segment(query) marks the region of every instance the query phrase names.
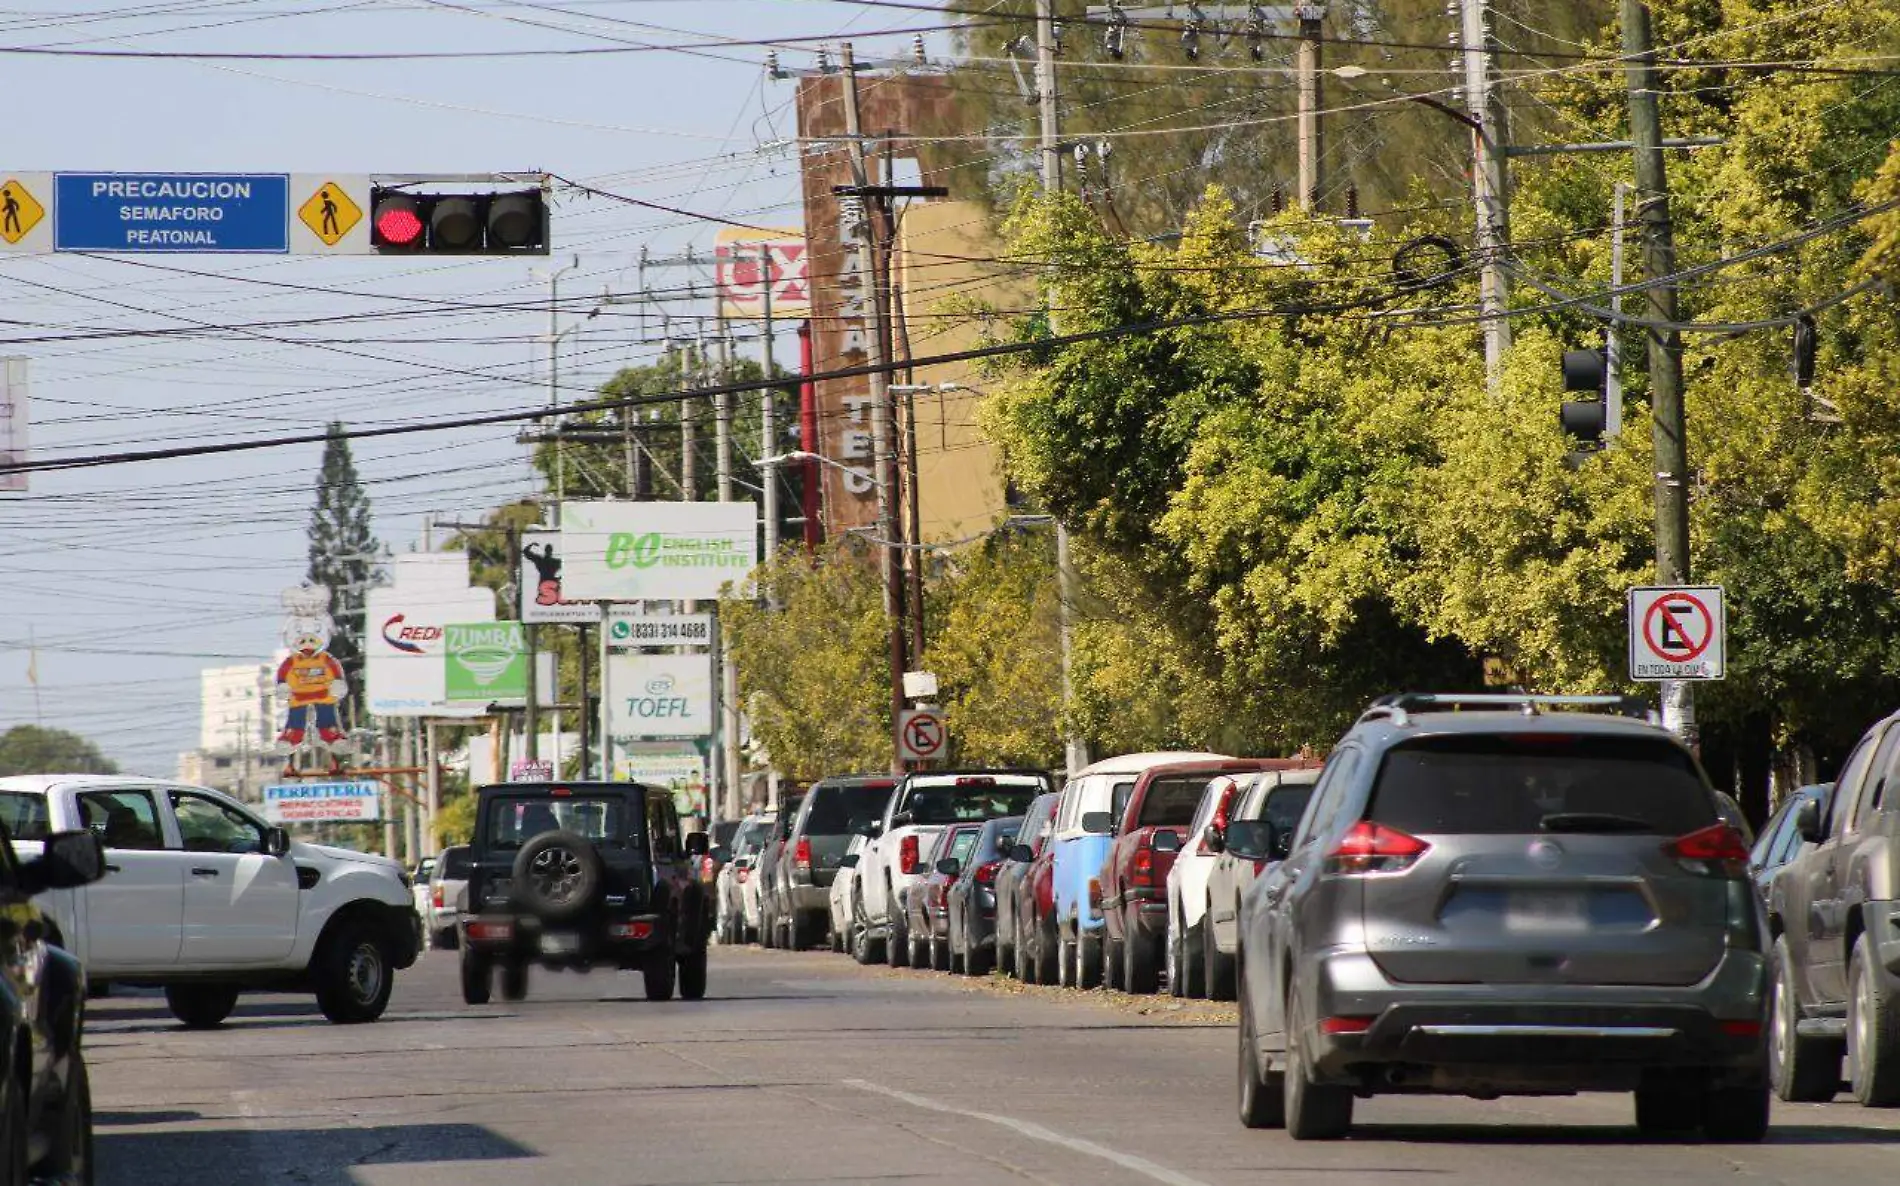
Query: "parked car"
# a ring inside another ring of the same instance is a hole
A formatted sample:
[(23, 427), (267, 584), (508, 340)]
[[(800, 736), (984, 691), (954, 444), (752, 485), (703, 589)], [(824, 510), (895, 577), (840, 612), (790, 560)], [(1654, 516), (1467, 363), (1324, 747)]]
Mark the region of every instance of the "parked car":
[(752, 878), (759, 903), (759, 934), (762, 945), (769, 948), (782, 946), (785, 941), (778, 900), (772, 891), (778, 877), (781, 862), (789, 859), (792, 851), (789, 847), (791, 827), (804, 799), (804, 790), (781, 789), (778, 801), (768, 810), (773, 824), (763, 843)]
[(946, 895), (946, 931), (947, 963), (950, 971), (973, 976), (986, 975), (996, 961), (997, 921), (996, 880), (1024, 820), (1019, 815), (987, 821), (980, 829), (975, 843), (967, 855), (957, 856), (959, 867), (951, 876)]
[(63, 946), (83, 961), (90, 981), (164, 987), (172, 1014), (191, 1028), (222, 1024), (243, 990), (312, 991), (325, 1016), (337, 1024), (374, 1021), (386, 1008), (396, 971), (413, 965), (420, 950), (421, 928), (406, 867), (393, 859), (296, 841), (231, 797), (207, 788), (130, 776), (36, 775), (0, 778), (0, 817), (32, 821), (33, 832), (96, 831), (105, 846), (105, 875), (100, 881), (42, 902)]
[(428, 915), (427, 886), (437, 862), (437, 856), (427, 856), (419, 860), (409, 874), (415, 899), (415, 904), (418, 915), (422, 920), (426, 932)]
[(756, 941), (759, 921), (758, 899), (753, 877), (756, 860), (770, 829), (770, 819), (754, 813), (743, 818), (735, 832), (725, 862), (715, 883), (718, 918), (715, 927), (723, 943), (742, 944)]
[(924, 860), (927, 874), (906, 896), (907, 930), (910, 945), (909, 966), (940, 971), (950, 970), (948, 935), (948, 891), (965, 867), (982, 829), (981, 824), (951, 824), (940, 831)]
[(1239, 1043), (1240, 1119), (1250, 1127), (1284, 1126), (1294, 1139), (1339, 1139), (1351, 1129), (1355, 1099), (1396, 1091), (1494, 1096), (1579, 1091), (1634, 1092), (1636, 1123), (1646, 1135), (1698, 1133), (1717, 1141), (1760, 1141), (1768, 1130), (1766, 927), (1746, 877), (1747, 846), (1718, 813), (1713, 789), (1695, 759), (1672, 733), (1621, 713), (1637, 706), (1618, 697), (1391, 696), (1361, 716), (1330, 757), (1286, 859), (1254, 883), (1242, 905)]
[(428, 945), (433, 948), (453, 948), (457, 941), (459, 916), (466, 908), (466, 888), (472, 864), (469, 846), (458, 845), (445, 848), (433, 865), (433, 876), (425, 886), (418, 887), (426, 894), (427, 908), (424, 919)]
[(1052, 863), (1053, 918), (1037, 923), (1053, 927), (1058, 981), (1066, 985), (1089, 988), (1100, 982), (1104, 920), (1090, 890), (1110, 849), (1110, 830), (1141, 774), (1154, 767), (1184, 762), (1229, 760), (1226, 755), (1192, 752), (1162, 752), (1118, 756), (1097, 762), (1072, 776), (1062, 789), (1054, 826)]
[(1055, 985), (1061, 981), (1060, 956), (1060, 934), (1057, 922), (1054, 888), (1055, 855), (1054, 830), (1054, 816), (1045, 827), (1038, 848), (1019, 847), (1016, 856), (1029, 855), (1029, 862), (1017, 883), (1013, 895), (1016, 938), (1013, 943), (1017, 978), (1031, 984)]
[(1157, 991), (1167, 936), (1166, 880), (1213, 775), (1285, 768), (1299, 764), (1299, 759), (1246, 758), (1156, 765), (1143, 772), (1113, 818), (1101, 812), (1094, 822), (1108, 825), (1110, 844), (1091, 891), (1099, 899), (1104, 919), (1104, 972), (1109, 986), (1140, 995)]
[(692, 1001), (705, 996), (713, 908), (693, 866), (709, 847), (705, 832), (682, 833), (671, 795), (632, 781), (603, 783), (507, 783), (479, 788), (467, 916), (462, 921), (461, 988), (468, 1005), (487, 1004), (497, 970), (504, 1000), (525, 998), (530, 966), (582, 970), (602, 966), (641, 971), (648, 1000), (668, 1000), (674, 992)]
[(1318, 768), (1264, 773), (1257, 776), (1232, 813), (1227, 827), (1209, 836), (1209, 843), (1222, 850), (1209, 876), (1200, 953), (1203, 989), (1210, 1000), (1234, 1000), (1240, 905), (1255, 879), (1283, 855), (1284, 851), (1237, 852), (1226, 844), (1226, 833), (1239, 821), (1266, 821), (1283, 849), (1304, 813), (1320, 773)]
[(1044, 846), (1060, 794), (1050, 792), (1037, 797), (1025, 813), (1014, 842), (1005, 853), (1003, 862), (998, 872), (994, 889), (996, 904), (996, 963), (1005, 973), (1022, 977), (1022, 970), (1017, 968), (1018, 937), (1019, 897), (1033, 862)]
[(839, 858), (837, 871), (828, 893), (828, 906), (830, 918), (830, 940), (832, 951), (842, 953), (854, 951), (857, 938), (856, 869), (864, 847), (869, 843), (869, 836), (859, 833), (851, 838), (843, 855)]
[(1789, 793), (1764, 826), (1750, 853), (1749, 868), (1758, 894), (1767, 909), (1770, 905), (1770, 887), (1774, 878), (1802, 849), (1807, 842), (1803, 840), (1795, 826), (1796, 811), (1804, 801), (1815, 800), (1822, 818), (1826, 817), (1828, 801), (1834, 787), (1833, 783), (1803, 785)]
[(1171, 996), (1200, 998), (1206, 996), (1203, 951), (1204, 918), (1209, 897), (1208, 878), (1222, 853), (1210, 844), (1210, 834), (1223, 832), (1236, 802), (1260, 775), (1243, 772), (1217, 775), (1210, 780), (1166, 879), (1167, 933), (1165, 948), (1165, 975)]
[(905, 966), (911, 953), (904, 895), (929, 874), (924, 858), (941, 827), (957, 823), (980, 823), (989, 819), (1022, 814), (1037, 795), (1053, 789), (1052, 779), (1045, 772), (1020, 770), (917, 771), (904, 776), (893, 793), (858, 866), (858, 899), (862, 906), (865, 941), (860, 944), (862, 955), (873, 959), (880, 945), (891, 966)]
[(1776, 1093), (1785, 1100), (1816, 1101), (1831, 1099), (1840, 1085), (1843, 1063), (1854, 1095), (1863, 1106), (1886, 1107), (1900, 1104), (1900, 979), (1893, 970), (1900, 965), (1900, 796), (1885, 793), (1900, 782), (1900, 713), (1873, 724), (1842, 765), (1831, 795), (1808, 795), (1789, 812), (1797, 838), (1803, 842), (1769, 884), (1767, 911), (1775, 938), (1771, 1070)]
[(770, 880), (762, 891), (772, 899), (768, 912), (777, 922), (776, 945), (797, 949), (814, 946), (826, 937), (830, 919), (829, 890), (841, 857), (852, 838), (880, 819), (897, 782), (889, 774), (824, 777), (806, 791), (786, 830), (784, 853), (775, 863)]

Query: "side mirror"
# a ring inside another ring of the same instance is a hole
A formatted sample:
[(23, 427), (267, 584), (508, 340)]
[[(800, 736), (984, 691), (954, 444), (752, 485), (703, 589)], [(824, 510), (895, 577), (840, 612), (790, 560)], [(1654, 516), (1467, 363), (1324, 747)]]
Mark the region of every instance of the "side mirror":
[(946, 857), (936, 863), (936, 872), (945, 876), (953, 878), (959, 874), (961, 867), (960, 861), (953, 857)]
[(890, 822), (890, 828), (897, 828), (911, 825), (914, 821), (914, 814), (908, 810), (896, 812), (892, 816)]
[(1269, 859), (1271, 825), (1264, 820), (1230, 821), (1226, 831), (1225, 838), (1226, 850), (1239, 858), (1254, 860)]
[(290, 843), (290, 838), (287, 830), (281, 827), (268, 827), (264, 834), (264, 852), (268, 855), (274, 857), (281, 857), (289, 853)]
[(1026, 863), (1032, 862), (1035, 858), (1035, 851), (1027, 844), (1017, 843), (1009, 849), (1008, 858), (1012, 861)]
[(709, 850), (709, 835), (703, 831), (695, 831), (687, 834), (685, 838), (685, 853), (690, 856), (702, 856), (707, 854)]
[(97, 881), (105, 872), (104, 846), (97, 834), (88, 830), (54, 833), (44, 841), (42, 855), (25, 865), (21, 871), (22, 886), (30, 895), (48, 890), (75, 888)]
[(840, 868), (853, 868), (857, 867), (860, 861), (860, 854), (856, 853), (849, 853), (839, 858), (838, 864)]
[(1150, 846), (1154, 853), (1178, 853), (1182, 847), (1182, 838), (1179, 833), (1169, 830), (1164, 830), (1153, 833)]
[(1208, 850), (1217, 854), (1227, 850), (1226, 835), (1225, 827), (1210, 826), (1203, 832), (1203, 842)]
[(1820, 827), (1819, 801), (1811, 798), (1805, 800), (1796, 807), (1794, 825), (1798, 836), (1804, 841), (1810, 843), (1819, 843), (1823, 838)]
[(1272, 861), (1284, 861), (1290, 854), (1293, 837), (1293, 828), (1269, 825), (1268, 856)]
[(1096, 835), (1108, 835), (1111, 831), (1112, 822), (1110, 813), (1101, 811), (1083, 813), (1080, 821), (1082, 829), (1086, 833)]

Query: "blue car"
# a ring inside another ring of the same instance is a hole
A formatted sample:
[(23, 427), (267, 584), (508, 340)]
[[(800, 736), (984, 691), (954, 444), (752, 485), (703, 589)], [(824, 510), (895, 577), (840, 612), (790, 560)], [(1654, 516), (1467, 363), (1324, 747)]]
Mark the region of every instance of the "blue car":
[(1101, 760), (1072, 775), (1062, 790), (1052, 830), (1053, 858), (1053, 890), (1058, 947), (1058, 975), (1062, 985), (1091, 988), (1100, 983), (1103, 968), (1102, 947), (1104, 921), (1096, 894), (1090, 890), (1112, 846), (1112, 823), (1120, 813), (1141, 774), (1152, 767), (1173, 763), (1227, 759), (1225, 755), (1195, 752), (1156, 752), (1120, 756)]

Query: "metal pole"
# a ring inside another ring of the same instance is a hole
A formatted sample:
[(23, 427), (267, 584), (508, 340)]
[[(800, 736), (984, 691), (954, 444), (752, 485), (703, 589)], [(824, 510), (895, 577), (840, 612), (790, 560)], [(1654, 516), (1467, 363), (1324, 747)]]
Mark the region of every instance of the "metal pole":
[[(1665, 326), (1678, 320), (1677, 291), (1674, 282), (1663, 282), (1648, 290), (1648, 345), (1651, 391), (1657, 581), (1661, 585), (1685, 585), (1690, 577), (1688, 505), (1688, 467), (1680, 331)], [(1646, 280), (1664, 281), (1675, 274), (1675, 255), (1657, 95), (1658, 82), (1648, 6), (1640, 0), (1621, 0), (1621, 18), (1635, 167), (1636, 213), (1643, 226)], [(1696, 739), (1691, 686), (1687, 681), (1666, 681), (1662, 687), (1664, 723), (1692, 745)]]
[[(761, 281), (762, 325), (762, 367), (768, 383), (775, 377), (773, 312), (772, 303), (771, 249), (766, 243), (759, 246), (759, 265)], [(776, 558), (779, 541), (779, 470), (775, 467), (761, 474), (763, 489), (762, 504), (764, 553), (767, 562)], [(761, 392), (760, 456), (770, 456), (778, 454), (776, 406), (777, 388), (767, 387)], [(814, 442), (801, 442), (801, 448), (813, 449)]]
[[(680, 401), (680, 430), (681, 450), (680, 477), (683, 501), (697, 501), (697, 473), (696, 442), (697, 438), (696, 403), (693, 397), (688, 396)], [(686, 385), (690, 388), (703, 385), (701, 373), (705, 352), (702, 332), (697, 349), (688, 347), (692, 377)]]
[(1298, 132), (1298, 187), (1300, 204), (1309, 212), (1317, 210), (1320, 201), (1322, 141), (1320, 117), (1321, 105), (1321, 5), (1298, 5), (1295, 10), (1299, 15), (1299, 41), (1296, 58), (1298, 90), (1297, 128)]
[[(738, 745), (739, 719), (736, 670), (722, 645), (717, 647), (719, 687), (719, 744), (717, 753), (722, 769), (721, 785), (726, 797), (735, 798), (741, 770), (741, 758)], [(718, 502), (731, 502), (733, 493), (731, 440), (732, 434), (733, 398), (729, 392), (715, 396), (717, 443), (716, 447)], [(731, 382), (732, 344), (722, 315), (719, 322), (719, 380), (722, 385)], [(713, 796), (708, 792), (708, 814), (715, 810)]]
[(1054, 194), (1061, 189), (1061, 148), (1055, 131), (1059, 123), (1055, 60), (1054, 0), (1036, 0), (1037, 69), (1038, 73), (1037, 92), (1041, 128), (1042, 186), (1045, 194)]
[(1480, 269), (1480, 309), (1482, 316), (1488, 390), (1495, 396), (1501, 381), (1503, 360), (1511, 345), (1512, 329), (1504, 314), (1509, 304), (1509, 286), (1503, 263), (1508, 234), (1508, 178), (1506, 172), (1506, 128), (1504, 107), (1493, 85), (1490, 36), (1487, 19), (1488, 0), (1461, 0), (1463, 61), (1466, 93), (1470, 112), (1479, 125), (1474, 134), (1474, 196)]
[(605, 606), (603, 606), (603, 622), (599, 632), (600, 699), (599, 704), (599, 781), (610, 781), (613, 775), (612, 758), (613, 740), (610, 727), (612, 690), (609, 672), (609, 634), (604, 621)]
[[(1620, 435), (1623, 424), (1623, 386), (1620, 369), (1622, 355), (1620, 321), (1611, 319), (1606, 336), (1605, 417), (1605, 440), (1616, 440)], [(1620, 291), (1624, 281), (1624, 244), (1625, 200), (1629, 185), (1619, 181), (1614, 185), (1613, 198), (1611, 260), (1611, 311), (1620, 315), (1622, 308), (1622, 295)]]
[[(589, 626), (583, 623), (578, 626), (578, 643), (577, 652), (579, 671), (579, 711), (577, 715), (577, 723), (581, 777), (585, 778), (590, 768), (588, 757), (591, 739), (590, 735), (593, 718), (588, 709), (587, 699), (589, 694), (590, 672)], [(562, 773), (557, 769), (557, 778)]]
[(436, 832), (441, 800), (441, 787), (439, 753), (439, 739), (436, 721), (427, 721), (424, 726), (426, 778), (427, 830), (425, 851), (437, 851), (441, 841)]

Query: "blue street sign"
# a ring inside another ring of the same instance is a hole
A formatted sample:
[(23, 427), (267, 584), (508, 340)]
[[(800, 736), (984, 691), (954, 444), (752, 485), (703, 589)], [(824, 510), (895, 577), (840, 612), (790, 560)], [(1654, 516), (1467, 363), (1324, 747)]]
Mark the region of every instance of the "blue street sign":
[(61, 173), (55, 175), (54, 250), (120, 253), (287, 253), (289, 249), (289, 175)]

